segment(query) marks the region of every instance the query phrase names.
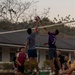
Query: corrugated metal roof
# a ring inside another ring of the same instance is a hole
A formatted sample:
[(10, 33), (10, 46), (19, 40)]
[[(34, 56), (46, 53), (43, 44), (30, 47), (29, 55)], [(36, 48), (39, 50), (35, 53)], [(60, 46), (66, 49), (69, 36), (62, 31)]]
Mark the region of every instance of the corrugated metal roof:
[[(22, 32), (18, 32), (6, 34), (0, 34), (0, 44), (3, 43), (1, 44), (5, 44), (18, 45), (24, 45), (25, 41), (26, 43), (27, 33), (24, 31), (20, 31)], [(57, 37), (57, 41), (56, 44), (57, 48), (62, 49), (69, 49), (74, 50), (75, 48), (75, 39), (73, 38), (63, 38)], [(49, 46), (45, 46), (44, 43), (46, 43), (48, 39), (48, 36), (43, 35), (39, 34), (37, 34), (36, 40), (36, 44), (37, 48), (38, 46), (42, 47), (46, 47), (46, 48)]]

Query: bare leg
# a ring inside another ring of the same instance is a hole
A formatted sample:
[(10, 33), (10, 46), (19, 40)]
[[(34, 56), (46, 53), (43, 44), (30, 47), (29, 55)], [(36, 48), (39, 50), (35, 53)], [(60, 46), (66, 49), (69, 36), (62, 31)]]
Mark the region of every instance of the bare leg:
[(34, 58), (35, 66), (36, 66), (37, 74), (35, 75), (39, 75), (39, 70), (38, 65), (37, 58)]
[(37, 71), (39, 71), (38, 66), (37, 58), (34, 58), (34, 60), (36, 67)]
[(54, 72), (54, 62), (52, 58), (50, 61), (50, 63), (51, 71)]
[(58, 56), (56, 59), (59, 69), (61, 69), (61, 64), (58, 58)]
[(71, 74), (75, 69), (75, 68), (70, 67), (68, 70), (64, 70), (60, 75), (67, 74)]
[(29, 58), (29, 69), (32, 73), (32, 64), (33, 58)]

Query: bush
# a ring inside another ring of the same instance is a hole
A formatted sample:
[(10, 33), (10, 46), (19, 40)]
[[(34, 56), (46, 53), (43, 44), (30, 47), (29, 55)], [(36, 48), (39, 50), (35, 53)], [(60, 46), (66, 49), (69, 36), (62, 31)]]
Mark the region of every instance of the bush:
[[(25, 65), (24, 68), (25, 66), (25, 70), (26, 72), (29, 68), (29, 61), (26, 61), (24, 65)], [(33, 70), (36, 66), (35, 62), (33, 61), (31, 62), (32, 68)]]
[(44, 66), (44, 68), (49, 68), (50, 66), (50, 60), (45, 60), (43, 64)]
[(12, 70), (13, 68), (12, 63), (0, 63), (0, 69), (8, 70)]
[[(4, 62), (6, 63), (0, 63), (0, 69), (7, 70), (13, 70), (13, 66), (12, 63)], [(29, 67), (29, 61), (26, 61), (24, 65), (25, 69), (25, 71), (28, 71)], [(36, 65), (35, 65), (34, 61), (31, 62), (32, 66), (32, 69), (34, 69)]]

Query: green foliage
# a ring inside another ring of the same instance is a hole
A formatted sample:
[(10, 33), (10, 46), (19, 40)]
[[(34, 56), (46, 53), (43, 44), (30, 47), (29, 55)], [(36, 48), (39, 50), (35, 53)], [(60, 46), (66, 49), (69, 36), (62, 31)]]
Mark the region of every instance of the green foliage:
[(43, 64), (44, 66), (44, 68), (46, 68), (50, 67), (50, 60), (45, 60)]
[(12, 70), (13, 68), (13, 67), (12, 63), (0, 63), (0, 69), (8, 70)]
[[(12, 63), (4, 62), (6, 63), (0, 63), (0, 69), (8, 70), (12, 70), (13, 68), (13, 67)], [(24, 65), (25, 65), (25, 70), (26, 72), (29, 68), (29, 61), (26, 61)], [(33, 60), (31, 63), (32, 65), (32, 69), (34, 69), (35, 68), (35, 64)]]
[[(29, 68), (29, 61), (26, 61), (24, 65), (25, 65), (25, 70), (26, 72)], [(33, 61), (32, 60), (31, 65), (31, 66), (33, 70), (36, 66), (35, 62)]]
[(6, 20), (1, 20), (0, 23), (0, 29), (7, 30), (5, 29), (10, 30), (11, 26), (12, 23), (10, 21)]
[(44, 24), (45, 25), (49, 25), (54, 24), (51, 20), (50, 21), (48, 17), (46, 17), (42, 19), (42, 20)]
[[(27, 29), (29, 27), (33, 28), (33, 26), (34, 28), (36, 23), (34, 21), (30, 20), (29, 24), (28, 22), (26, 22), (12, 23), (10, 21), (6, 20), (1, 20), (0, 23), (0, 29), (3, 30), (14, 30), (23, 29)], [(57, 29), (61, 32), (60, 33), (59, 35), (62, 37), (68, 37), (73, 38), (74, 37), (75, 39), (75, 27), (73, 28), (72, 28), (65, 26), (62, 24), (63, 25), (54, 26), (46, 28), (50, 31), (54, 31), (53, 30)], [(46, 17), (47, 18), (43, 18), (42, 20), (45, 26), (48, 25), (50, 25), (55, 24), (53, 22)], [(39, 32), (45, 34), (45, 33), (44, 29), (39, 29)], [(39, 25), (40, 26), (42, 26), (40, 22)], [(58, 23), (62, 23), (60, 22), (62, 21), (58, 22)]]

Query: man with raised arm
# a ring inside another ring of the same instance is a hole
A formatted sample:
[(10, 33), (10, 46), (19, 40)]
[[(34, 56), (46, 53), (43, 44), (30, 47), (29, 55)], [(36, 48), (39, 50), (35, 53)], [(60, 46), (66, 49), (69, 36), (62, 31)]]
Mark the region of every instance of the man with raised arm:
[[(50, 75), (54, 75), (55, 74), (54, 69), (54, 60), (53, 59), (55, 58), (59, 67), (59, 69), (61, 69), (61, 65), (59, 60), (57, 56), (56, 49), (56, 43), (55, 45), (56, 41), (56, 37), (59, 33), (59, 29), (58, 31), (57, 29), (53, 32), (48, 31), (45, 27), (44, 30), (47, 32), (48, 36), (48, 43), (45, 44), (48, 44), (49, 49), (49, 53), (48, 56), (49, 54), (50, 63), (51, 71)], [(40, 21), (42, 25), (43, 27), (44, 25), (42, 21)]]
[(29, 67), (31, 74), (33, 73), (32, 70), (32, 63), (30, 62), (34, 61), (36, 65), (37, 73), (37, 75), (38, 75), (38, 67), (37, 56), (36, 43), (36, 35), (38, 32), (38, 26), (37, 28), (38, 24), (38, 18), (36, 17), (35, 21), (36, 19), (36, 27), (35, 32), (32, 32), (32, 29), (30, 28), (27, 29), (28, 37), (27, 38), (26, 47), (28, 55), (29, 61)]

